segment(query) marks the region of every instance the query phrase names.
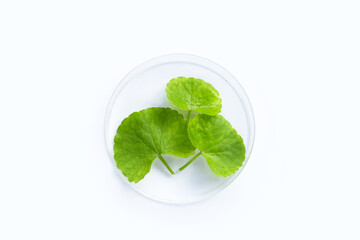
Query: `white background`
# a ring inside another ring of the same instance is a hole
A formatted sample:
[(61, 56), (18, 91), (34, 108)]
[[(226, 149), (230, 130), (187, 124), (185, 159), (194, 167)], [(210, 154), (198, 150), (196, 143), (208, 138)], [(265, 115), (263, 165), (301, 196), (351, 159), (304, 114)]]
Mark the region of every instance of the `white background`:
[[(304, 0), (300, 1), (209, 1), (149, 1), (7, 1), (1, 0), (0, 8), (0, 239), (286, 239), (360, 239), (360, 140), (360, 5), (359, 1)], [(186, 206), (174, 206), (157, 203), (140, 196), (119, 178), (107, 156), (103, 135), (103, 122), (107, 103), (114, 89), (124, 75), (137, 65), (151, 58), (168, 53), (191, 53), (211, 59), (229, 70), (240, 82), (248, 94), (254, 109), (257, 131), (253, 153), (248, 164), (236, 181), (222, 192), (206, 201)]]

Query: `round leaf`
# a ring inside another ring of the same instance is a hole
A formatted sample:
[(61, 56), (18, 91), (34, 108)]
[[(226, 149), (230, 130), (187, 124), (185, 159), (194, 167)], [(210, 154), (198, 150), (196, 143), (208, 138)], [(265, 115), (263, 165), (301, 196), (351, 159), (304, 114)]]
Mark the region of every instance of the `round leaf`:
[(193, 110), (210, 115), (217, 115), (221, 110), (221, 99), (217, 90), (210, 84), (200, 79), (194, 78), (178, 77), (178, 78), (171, 79), (167, 85), (166, 91), (167, 97), (172, 105), (180, 109), (185, 110)]
[(245, 157), (245, 147), (243, 143), (243, 140), (236, 130), (232, 128), (231, 124), (220, 115), (214, 116), (209, 116), (204, 114), (200, 114), (190, 121), (188, 128), (189, 137), (193, 145), (198, 148), (206, 160), (210, 168), (216, 175), (226, 177), (236, 172), (241, 167)]
[(137, 182), (144, 178), (146, 174), (150, 171), (151, 166), (155, 158), (162, 154), (168, 154), (180, 157), (187, 157), (194, 154), (195, 149), (188, 138), (186, 122), (181, 114), (169, 108), (162, 108), (150, 108), (137, 112), (132, 113), (130, 116), (123, 120), (117, 131), (114, 141), (114, 157), (118, 167), (128, 179), (131, 182)]

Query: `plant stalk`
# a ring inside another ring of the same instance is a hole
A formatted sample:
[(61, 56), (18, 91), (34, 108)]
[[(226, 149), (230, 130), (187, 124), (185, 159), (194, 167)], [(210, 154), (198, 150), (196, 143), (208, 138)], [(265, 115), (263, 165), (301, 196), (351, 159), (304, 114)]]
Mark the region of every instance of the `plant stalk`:
[(160, 154), (159, 153), (158, 157), (168, 170), (172, 175), (176, 174), (174, 172), (168, 164)]
[(197, 154), (190, 160), (184, 165), (180, 168), (179, 167), (179, 171), (182, 171), (183, 170), (189, 165), (199, 156), (203, 153), (200, 152)]
[(188, 125), (190, 118), (190, 117), (192, 110), (189, 110), (187, 114), (187, 118), (186, 121)]

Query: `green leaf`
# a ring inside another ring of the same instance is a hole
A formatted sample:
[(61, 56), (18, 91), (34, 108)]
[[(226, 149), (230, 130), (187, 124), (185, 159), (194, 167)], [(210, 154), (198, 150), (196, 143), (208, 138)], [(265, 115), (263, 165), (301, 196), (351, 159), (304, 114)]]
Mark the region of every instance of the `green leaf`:
[(192, 145), (188, 137), (187, 130), (187, 125), (182, 115), (176, 111), (169, 108), (162, 108), (150, 108), (135, 112), (123, 120), (117, 131), (114, 141), (114, 156), (117, 166), (128, 179), (131, 182), (137, 182), (144, 178), (146, 174), (150, 171), (154, 159), (164, 154), (168, 154), (180, 157), (187, 157), (194, 154), (195, 149)]
[(167, 97), (172, 105), (180, 109), (185, 110), (194, 110), (204, 114), (213, 115), (217, 115), (221, 110), (222, 106), (218, 91), (209, 83), (208, 83), (203, 80), (195, 78), (178, 77), (173, 79), (169, 81), (167, 85), (166, 90)]
[(204, 114), (200, 114), (191, 120), (188, 126), (188, 131), (189, 137), (193, 145), (198, 148), (206, 160), (210, 168), (216, 175), (226, 177), (236, 172), (241, 167), (245, 157), (245, 148), (242, 138), (225, 118), (220, 115), (214, 116), (209, 116)]

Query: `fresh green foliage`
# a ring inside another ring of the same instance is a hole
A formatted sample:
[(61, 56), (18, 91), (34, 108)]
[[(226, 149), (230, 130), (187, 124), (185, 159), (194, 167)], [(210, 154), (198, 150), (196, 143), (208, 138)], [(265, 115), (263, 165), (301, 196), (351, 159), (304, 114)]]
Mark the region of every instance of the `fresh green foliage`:
[[(201, 153), (205, 158), (210, 168), (216, 175), (226, 177), (236, 172), (241, 167), (245, 157), (245, 148), (242, 138), (225, 118), (219, 115), (215, 116), (209, 116), (204, 114), (200, 114), (191, 120), (188, 126), (188, 131), (189, 137), (193, 145), (200, 150)], [(187, 166), (185, 166), (179, 170), (181, 170)]]
[[(144, 178), (149, 171), (154, 160), (159, 157), (164, 164), (167, 165), (161, 154), (168, 154), (180, 157), (187, 157), (193, 155), (195, 149), (192, 145), (188, 137), (187, 130), (187, 125), (182, 115), (176, 111), (169, 108), (162, 108), (150, 108), (137, 112), (132, 113), (131, 115), (123, 120), (117, 131), (114, 141), (114, 156), (117, 166), (128, 179), (131, 182), (137, 182)], [(170, 171), (170, 167), (166, 166)]]
[(167, 85), (166, 90), (167, 97), (172, 105), (180, 109), (185, 110), (194, 110), (204, 114), (213, 115), (217, 115), (221, 110), (222, 106), (218, 91), (209, 83), (208, 83), (203, 80), (195, 78), (178, 77), (178, 78), (171, 79)]
[[(221, 112), (222, 101), (217, 90), (210, 84), (200, 79), (194, 78), (178, 77), (169, 81), (166, 88), (166, 94), (171, 104), (180, 109), (188, 111), (186, 119), (176, 111), (169, 108), (154, 107), (135, 112), (123, 120), (117, 131), (114, 141), (114, 156), (117, 166), (128, 179), (131, 182), (137, 183), (147, 175), (151, 168), (153, 162), (157, 157), (173, 175), (174, 173), (161, 154), (168, 154), (180, 157), (188, 157), (194, 154), (196, 147), (200, 151), (189, 161), (179, 169), (181, 171), (191, 164), (197, 157), (203, 155), (212, 171), (219, 176), (226, 177), (236, 172), (242, 165), (245, 158), (245, 148), (242, 137), (232, 127), (230, 123), (221, 116), (216, 114)], [(190, 121), (191, 111), (196, 111), (202, 113), (198, 115)]]

